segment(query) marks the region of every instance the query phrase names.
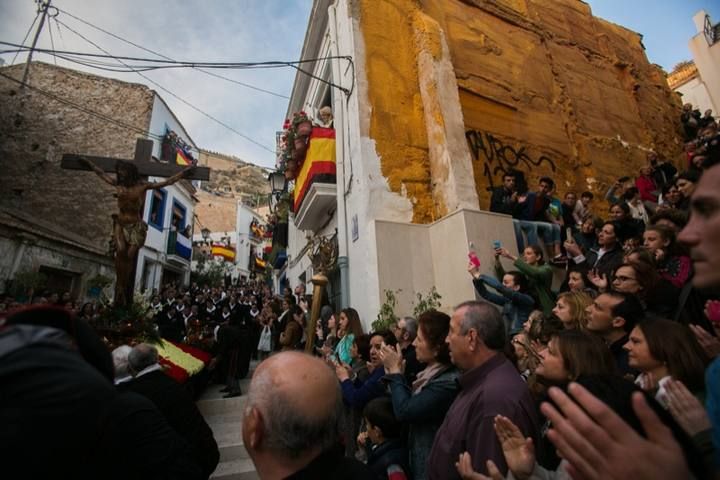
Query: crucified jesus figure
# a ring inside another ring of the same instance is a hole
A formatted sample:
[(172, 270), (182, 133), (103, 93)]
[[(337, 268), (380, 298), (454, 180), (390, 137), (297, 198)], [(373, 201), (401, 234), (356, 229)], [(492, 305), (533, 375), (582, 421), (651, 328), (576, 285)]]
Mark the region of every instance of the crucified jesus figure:
[(173, 184), (188, 175), (195, 166), (191, 165), (174, 175), (161, 182), (155, 183), (144, 181), (140, 176), (136, 166), (130, 162), (118, 160), (115, 167), (116, 179), (111, 177), (89, 159), (81, 157), (81, 161), (95, 172), (102, 180), (116, 188), (118, 205), (118, 213), (112, 215), (113, 221), (113, 229), (111, 245), (114, 253), (116, 273), (116, 278), (114, 306), (125, 306), (132, 303), (134, 284), (133, 276), (136, 268), (138, 254), (145, 241), (147, 230), (147, 225), (142, 218), (146, 194), (147, 190), (156, 190)]

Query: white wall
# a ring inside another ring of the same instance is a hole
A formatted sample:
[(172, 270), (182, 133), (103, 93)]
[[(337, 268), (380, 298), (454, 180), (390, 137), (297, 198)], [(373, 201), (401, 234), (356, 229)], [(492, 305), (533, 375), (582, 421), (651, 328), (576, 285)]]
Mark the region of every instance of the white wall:
[[(689, 47), (700, 76), (707, 90), (712, 106), (714, 116), (718, 115), (720, 107), (720, 41), (717, 42), (710, 46), (705, 38), (702, 27), (705, 16), (705, 11), (699, 11), (693, 18), (697, 28), (698, 32), (689, 42)], [(717, 19), (712, 22), (717, 24)]]
[(705, 85), (699, 77), (697, 77), (675, 88), (675, 91), (681, 94), (681, 99), (683, 104), (689, 103), (704, 113), (708, 109), (712, 109), (714, 117), (718, 115), (718, 111), (713, 104)]
[(260, 225), (264, 224), (263, 218), (252, 209), (238, 201), (237, 209), (236, 228), (237, 234), (236, 243), (236, 269), (238, 275), (250, 276), (249, 264), (251, 249), (251, 245), (255, 245), (256, 251), (262, 247), (263, 239), (257, 239), (250, 236), (250, 224), (254, 218)]
[[(179, 182), (162, 189), (165, 193), (165, 201), (161, 228), (157, 228), (149, 222), (153, 191), (148, 191), (145, 202), (143, 214), (143, 219), (148, 225), (148, 232), (144, 247), (140, 251), (136, 273), (135, 284), (139, 287), (143, 282), (142, 276), (145, 263), (151, 263), (150, 273), (146, 279), (149, 288), (159, 288), (162, 282), (162, 268), (170, 268), (181, 271), (185, 282), (189, 281), (190, 267), (190, 261), (183, 267), (168, 264), (166, 255), (169, 229), (171, 224), (173, 205), (176, 203), (185, 209), (185, 225), (194, 226), (194, 205), (195, 201), (188, 190)], [(155, 94), (150, 122), (149, 132), (154, 135), (162, 137), (168, 129), (175, 131), (183, 140), (197, 150), (196, 146), (184, 128), (159, 95)], [(154, 139), (152, 156), (160, 158), (161, 143)], [(149, 182), (159, 182), (165, 178), (150, 177)], [(193, 152), (196, 157), (198, 152)]]

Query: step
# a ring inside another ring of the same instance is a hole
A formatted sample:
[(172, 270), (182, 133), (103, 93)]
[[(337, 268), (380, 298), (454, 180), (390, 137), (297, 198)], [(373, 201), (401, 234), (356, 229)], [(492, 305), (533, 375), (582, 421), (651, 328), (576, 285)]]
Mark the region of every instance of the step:
[(207, 418), (211, 416), (228, 414), (232, 415), (237, 414), (242, 414), (243, 410), (245, 406), (247, 397), (243, 395), (238, 397), (224, 399), (222, 398), (203, 400), (199, 400), (196, 404), (202, 415)]
[(252, 460), (248, 459), (239, 459), (237, 460), (220, 462), (215, 471), (210, 477), (211, 479), (220, 480), (257, 480), (260, 478), (255, 470)]

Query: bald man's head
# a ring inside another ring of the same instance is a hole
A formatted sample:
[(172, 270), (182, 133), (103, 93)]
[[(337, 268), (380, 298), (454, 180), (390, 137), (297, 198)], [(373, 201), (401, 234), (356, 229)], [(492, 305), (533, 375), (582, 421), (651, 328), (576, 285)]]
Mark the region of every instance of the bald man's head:
[(269, 358), (260, 364), (253, 375), (248, 396), (243, 432), (245, 444), (251, 454), (261, 451), (293, 459), (315, 451), (319, 453), (337, 443), (338, 422), (342, 409), (341, 392), (335, 375), (320, 359), (298, 352), (283, 352)]

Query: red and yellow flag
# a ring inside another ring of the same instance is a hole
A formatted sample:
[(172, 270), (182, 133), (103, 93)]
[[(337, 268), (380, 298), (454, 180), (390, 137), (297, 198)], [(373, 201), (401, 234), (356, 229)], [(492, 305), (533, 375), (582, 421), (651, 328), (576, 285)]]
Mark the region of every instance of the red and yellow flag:
[(221, 244), (212, 244), (211, 254), (214, 256), (219, 256), (223, 258), (228, 261), (235, 261), (235, 248)]
[(185, 153), (180, 149), (178, 149), (180, 148), (176, 149), (176, 164), (184, 166), (188, 166), (192, 163), (191, 162), (187, 157)]
[(326, 181), (335, 184), (336, 166), (335, 129), (318, 127), (313, 127), (309, 140), (309, 144), (305, 159), (295, 181), (294, 202), (293, 211), (297, 212), (311, 184), (315, 181)]

